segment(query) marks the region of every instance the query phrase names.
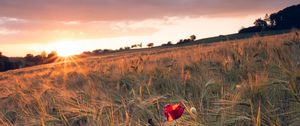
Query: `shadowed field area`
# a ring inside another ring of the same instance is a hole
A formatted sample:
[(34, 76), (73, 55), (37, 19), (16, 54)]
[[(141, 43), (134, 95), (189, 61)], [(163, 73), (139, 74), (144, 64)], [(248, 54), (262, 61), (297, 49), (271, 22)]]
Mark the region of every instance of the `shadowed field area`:
[[(141, 51), (124, 52), (80, 59), (74, 57), (58, 63), (38, 66), (0, 73), (0, 125), (33, 126), (37, 125), (54, 126), (62, 125), (81, 126), (87, 125), (91, 126), (124, 125), (148, 125), (148, 120), (152, 119), (156, 125), (174, 125), (174, 122), (169, 123), (164, 120), (163, 108), (164, 104), (181, 102), (185, 108), (183, 116), (176, 121), (176, 125), (254, 125), (288, 125), (295, 126), (300, 124), (300, 38), (297, 30), (286, 34), (264, 37), (256, 37), (234, 41), (227, 41), (216, 43), (192, 45), (182, 47), (149, 49)], [(197, 112), (189, 110), (194, 106)]]

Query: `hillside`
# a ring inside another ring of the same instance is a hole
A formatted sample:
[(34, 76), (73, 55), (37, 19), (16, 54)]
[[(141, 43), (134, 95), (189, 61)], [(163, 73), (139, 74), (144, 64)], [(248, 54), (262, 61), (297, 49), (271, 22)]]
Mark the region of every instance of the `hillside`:
[(251, 26), (247, 28), (243, 28), (239, 30), (239, 33), (248, 33), (265, 31), (284, 30), (286, 30), (296, 28), (300, 28), (300, 17), (299, 19), (300, 11), (300, 4), (298, 3), (297, 5), (293, 5), (285, 8), (275, 13), (270, 14), (266, 14), (264, 18), (259, 18), (254, 21), (254, 25), (256, 26)]
[[(69, 58), (62, 62), (32, 67), (0, 73), (0, 125), (24, 125), (28, 126), (41, 125), (51, 126), (64, 125), (80, 126), (87, 125), (91, 126), (108, 125), (148, 125), (148, 120), (152, 119), (156, 125), (175, 125), (164, 120), (163, 109), (164, 104), (181, 102), (185, 107), (185, 115), (176, 121), (177, 125), (288, 125), (295, 126), (300, 123), (300, 39), (298, 30), (290, 33), (264, 37), (256, 36), (251, 38), (203, 44), (198, 44), (168, 48), (158, 48), (138, 50), (133, 50), (84, 58)], [(197, 112), (190, 111), (190, 107), (195, 107)]]

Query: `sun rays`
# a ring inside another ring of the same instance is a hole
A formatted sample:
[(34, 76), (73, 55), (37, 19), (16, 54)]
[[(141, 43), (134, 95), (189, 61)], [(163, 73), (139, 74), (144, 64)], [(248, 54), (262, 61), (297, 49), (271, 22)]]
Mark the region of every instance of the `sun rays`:
[(75, 42), (69, 41), (59, 41), (57, 42), (56, 42), (49, 44), (48, 50), (54, 50), (56, 51), (58, 56), (62, 57), (66, 57), (67, 58), (74, 55), (79, 54), (82, 52), (82, 44), (80, 44)]

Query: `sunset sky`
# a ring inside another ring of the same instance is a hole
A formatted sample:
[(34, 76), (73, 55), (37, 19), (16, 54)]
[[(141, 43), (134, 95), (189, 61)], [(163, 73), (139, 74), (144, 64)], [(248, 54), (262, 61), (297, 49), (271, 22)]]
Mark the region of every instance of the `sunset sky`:
[(154, 42), (156, 46), (171, 40), (175, 44), (179, 39), (186, 38), (194, 33), (199, 38), (235, 33), (243, 26), (251, 26), (256, 18), (263, 17), (267, 13), (275, 12), (291, 5), (298, 4), (297, 0), (0, 0), (0, 52), (7, 56), (24, 56), (28, 53), (37, 54), (44, 50), (48, 52), (52, 50), (74, 50), (73, 54), (91, 50), (108, 48), (115, 49), (141, 42), (145, 43)]

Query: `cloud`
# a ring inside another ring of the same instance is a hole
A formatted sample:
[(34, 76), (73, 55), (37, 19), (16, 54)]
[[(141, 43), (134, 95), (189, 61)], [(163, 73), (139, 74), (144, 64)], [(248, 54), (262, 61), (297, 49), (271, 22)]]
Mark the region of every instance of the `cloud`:
[(18, 43), (41, 43), (52, 42), (61, 39), (86, 39), (103, 38), (107, 38), (125, 36), (133, 36), (150, 35), (157, 31), (164, 26), (169, 24), (170, 26), (172, 18), (164, 19), (148, 19), (140, 21), (92, 21), (88, 22), (70, 21), (66, 22), (60, 21), (45, 20), (41, 21), (32, 20), (32, 21), (21, 22), (17, 22), (11, 21), (0, 24), (0, 43), (2, 44), (13, 43), (17, 44)]
[(260, 12), (266, 12), (274, 11), (293, 4), (299, 4), (299, 2), (292, 0), (217, 0), (0, 0), (0, 16), (34, 20), (41, 20), (78, 21), (105, 20), (140, 20), (148, 18), (159, 18), (167, 16), (215, 16), (242, 15)]
[[(186, 36), (199, 33), (199, 38), (221, 34), (234, 33), (242, 26), (246, 26), (251, 25), (254, 19), (267, 13), (275, 12), (288, 6), (300, 3), (295, 0), (202, 0), (0, 0), (0, 49), (13, 52), (16, 45), (39, 44), (43, 44), (68, 39), (76, 40), (97, 39), (101, 39), (101, 42), (109, 44), (109, 41), (119, 41), (118, 45), (125, 45), (129, 42), (146, 40), (149, 41), (163, 42), (170, 40), (175, 41)], [(24, 50), (17, 55), (20, 55), (27, 50)], [(9, 49), (7, 45), (11, 45)], [(152, 36), (151, 38), (145, 36)]]
[(65, 21), (63, 22), (62, 23), (62, 24), (69, 25), (77, 25), (81, 23), (78, 21)]
[(227, 17), (236, 17), (248, 15), (252, 15), (258, 13), (273, 12), (283, 8), (292, 4), (296, 4), (295, 0), (254, 0), (250, 1), (242, 0), (13, 0), (1, 0), (0, 3), (0, 43), (32, 43), (36, 42), (53, 41), (56, 39), (65, 38), (83, 39), (90, 38), (101, 38), (110, 37), (151, 35), (168, 25), (172, 25), (184, 17), (195, 18), (203, 17), (206, 18)]
[(0, 28), (0, 36), (5, 35), (11, 35), (19, 33), (19, 31), (13, 30), (9, 30), (5, 28)]

